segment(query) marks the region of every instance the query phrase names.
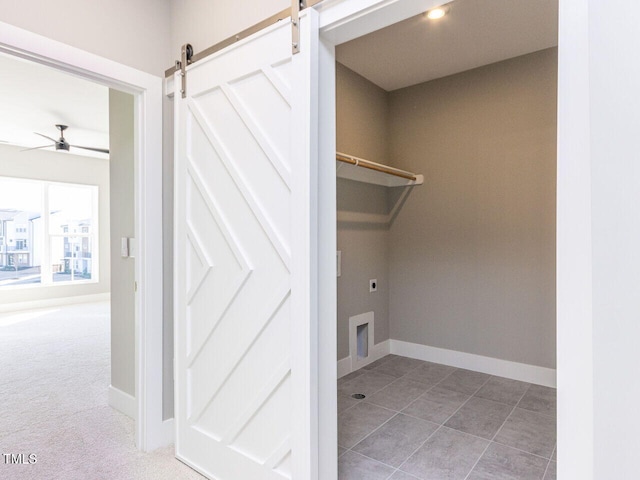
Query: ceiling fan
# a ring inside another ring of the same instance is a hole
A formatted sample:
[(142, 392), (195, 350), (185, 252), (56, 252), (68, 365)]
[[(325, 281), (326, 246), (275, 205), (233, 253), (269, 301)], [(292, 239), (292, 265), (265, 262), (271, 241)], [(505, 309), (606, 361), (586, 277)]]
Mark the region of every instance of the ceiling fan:
[[(40, 133), (34, 132), (35, 134), (45, 138), (53, 142), (56, 150), (62, 150), (69, 151), (71, 147), (83, 149), (102, 153), (109, 154), (109, 150), (108, 149), (93, 147), (88, 147), (76, 145), (70, 145), (64, 137), (64, 132), (68, 127), (67, 125), (55, 124), (56, 128), (60, 131), (60, 138), (57, 140), (53, 138), (46, 135)], [(34, 147), (23, 150), (21, 151), (25, 151), (52, 147), (52, 145), (46, 145), (44, 146)]]

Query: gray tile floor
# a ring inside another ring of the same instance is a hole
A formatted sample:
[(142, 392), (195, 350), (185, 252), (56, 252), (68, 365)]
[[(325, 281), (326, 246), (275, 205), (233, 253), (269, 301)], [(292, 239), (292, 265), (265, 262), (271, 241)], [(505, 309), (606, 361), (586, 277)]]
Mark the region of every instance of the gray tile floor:
[[(437, 364), (392, 355), (388, 355), (364, 368), (338, 380), (338, 430), (339, 480), (556, 480), (556, 393), (554, 389)], [(357, 393), (366, 395), (365, 400), (356, 400), (350, 396)]]

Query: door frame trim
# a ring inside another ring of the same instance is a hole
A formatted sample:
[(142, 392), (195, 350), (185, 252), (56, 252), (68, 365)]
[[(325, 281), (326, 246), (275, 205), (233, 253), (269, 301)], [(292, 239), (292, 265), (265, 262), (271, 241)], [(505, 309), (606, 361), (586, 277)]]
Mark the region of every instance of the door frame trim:
[(162, 253), (162, 79), (133, 68), (0, 21), (0, 52), (30, 60), (130, 94), (134, 95), (134, 152), (135, 232), (138, 248), (135, 257), (135, 279), (137, 286), (135, 309), (135, 335), (136, 445), (140, 450), (149, 451), (173, 442), (173, 421), (163, 421), (162, 400), (163, 272)]

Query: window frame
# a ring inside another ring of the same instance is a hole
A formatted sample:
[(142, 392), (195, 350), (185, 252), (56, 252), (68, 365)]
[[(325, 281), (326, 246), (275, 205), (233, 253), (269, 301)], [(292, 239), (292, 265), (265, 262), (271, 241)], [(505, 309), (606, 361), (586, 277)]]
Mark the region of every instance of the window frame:
[[(41, 243), (42, 259), (40, 263), (40, 283), (35, 283), (12, 285), (0, 285), (0, 291), (8, 291), (12, 290), (86, 285), (100, 283), (100, 253), (99, 230), (100, 219), (99, 212), (99, 200), (100, 190), (98, 185), (78, 182), (64, 182), (0, 175), (0, 180), (12, 180), (39, 184), (41, 191), (41, 202), (42, 234)], [(51, 221), (50, 200), (50, 186), (87, 187), (91, 193), (91, 231), (87, 233), (77, 233), (69, 232), (51, 233), (50, 228)], [(90, 238), (91, 247), (91, 279), (75, 280), (72, 272), (72, 280), (54, 281), (53, 274), (54, 274), (52, 260), (51, 243), (54, 238), (64, 238), (67, 237)], [(33, 249), (36, 244), (35, 240), (31, 243)], [(5, 245), (10, 245), (5, 240)]]

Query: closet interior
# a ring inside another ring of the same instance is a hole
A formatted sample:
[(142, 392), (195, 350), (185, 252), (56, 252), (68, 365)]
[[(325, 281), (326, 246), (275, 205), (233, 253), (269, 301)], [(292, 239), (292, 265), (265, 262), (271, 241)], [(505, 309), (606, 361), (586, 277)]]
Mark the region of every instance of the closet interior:
[(490, 478), (554, 478), (557, 458), (555, 434), (555, 225), (556, 179), (557, 1), (457, 0), (444, 6), (441, 16), (428, 12), (336, 47), (337, 240), (338, 292), (337, 326), (339, 479)]

